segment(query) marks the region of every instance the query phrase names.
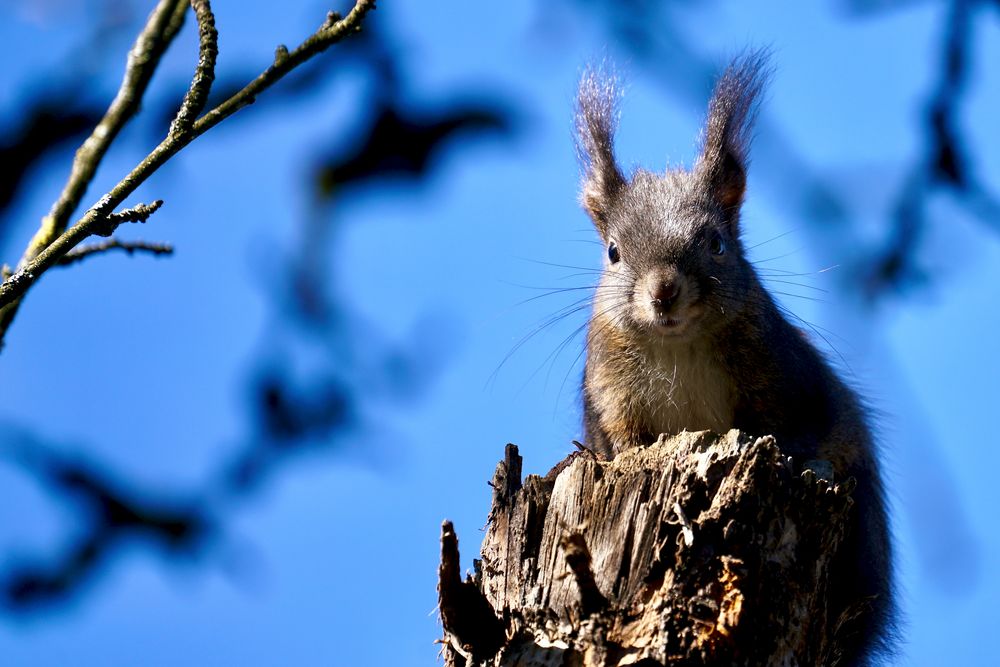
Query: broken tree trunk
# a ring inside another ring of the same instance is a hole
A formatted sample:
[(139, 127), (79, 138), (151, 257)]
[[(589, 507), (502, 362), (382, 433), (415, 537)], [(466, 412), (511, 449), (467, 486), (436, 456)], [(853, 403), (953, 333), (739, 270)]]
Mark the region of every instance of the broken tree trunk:
[(770, 437), (754, 439), (733, 430), (722, 436), (706, 432), (663, 436), (653, 446), (626, 451), (612, 461), (599, 460), (589, 452), (576, 452), (543, 478), (531, 475), (521, 483), (521, 458), (512, 444), (495, 473), (493, 506), (475, 577), (461, 581), (457, 538), (449, 522), (443, 525), (439, 591), (446, 665), (520, 666), (577, 665), (588, 667), (685, 664), (810, 665), (833, 663), (836, 619), (827, 618), (828, 570), (845, 534), (850, 501), (848, 484), (835, 485), (808, 469), (798, 474)]

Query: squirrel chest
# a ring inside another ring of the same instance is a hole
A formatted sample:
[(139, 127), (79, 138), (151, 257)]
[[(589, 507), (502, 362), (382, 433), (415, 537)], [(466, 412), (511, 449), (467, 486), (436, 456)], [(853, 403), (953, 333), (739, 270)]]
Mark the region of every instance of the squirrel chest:
[(646, 342), (631, 342), (611, 350), (606, 350), (589, 364), (587, 383), (596, 408), (605, 426), (627, 426), (630, 431), (642, 431), (656, 436), (661, 433), (674, 434), (684, 430), (692, 431), (707, 430), (723, 433), (733, 426), (735, 394), (732, 380), (709, 346), (702, 342), (668, 344), (653, 340)]

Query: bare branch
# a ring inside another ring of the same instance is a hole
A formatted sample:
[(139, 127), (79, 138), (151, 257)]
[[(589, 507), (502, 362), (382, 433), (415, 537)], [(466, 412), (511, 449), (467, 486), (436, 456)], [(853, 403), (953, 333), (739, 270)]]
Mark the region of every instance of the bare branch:
[[(194, 122), (187, 132), (171, 132), (127, 175), (67, 230), (21, 265), (16, 272), (0, 285), (0, 342), (13, 319), (21, 297), (47, 269), (57, 264), (59, 260), (86, 238), (105, 228), (108, 216), (153, 173), (196, 138), (242, 108), (254, 102), (257, 95), (272, 86), (294, 68), (360, 29), (362, 18), (376, 6), (374, 0), (359, 0), (345, 18), (336, 20), (332, 13), (320, 28), (293, 51), (286, 53), (279, 48), (274, 63), (241, 90)], [(206, 45), (214, 44), (214, 20), (209, 21), (208, 3), (193, 0), (195, 11), (199, 12), (202, 52), (192, 86), (184, 102), (188, 110), (184, 117), (191, 117), (204, 103), (199, 97), (207, 92), (210, 81), (206, 81), (206, 73), (214, 67), (214, 56), (208, 56)], [(170, 32), (172, 23), (163, 28), (165, 35)]]
[(191, 5), (197, 18), (199, 31), (199, 61), (190, 86), (169, 131), (170, 135), (187, 133), (206, 104), (211, 87), (215, 77), (215, 66), (218, 53), (218, 33), (215, 26), (215, 19), (208, 0), (191, 0)]
[(124, 126), (136, 113), (153, 74), (163, 54), (182, 26), (186, 10), (186, 0), (160, 0), (129, 53), (124, 76), (118, 92), (102, 119), (76, 153), (69, 177), (60, 195), (31, 241), (19, 263), (19, 269), (31, 261), (65, 230), (69, 218), (78, 206), (107, 150)]
[(375, 0), (358, 0), (347, 16), (341, 19), (336, 12), (329, 12), (321, 28), (291, 52), (279, 47), (276, 51), (274, 63), (255, 79), (227, 100), (208, 112), (194, 124), (195, 135), (200, 135), (240, 109), (253, 103), (259, 94), (274, 84), (290, 71), (349, 35), (360, 30), (361, 21), (366, 13), (375, 8)]
[(137, 252), (155, 255), (172, 255), (175, 247), (167, 243), (138, 241), (132, 242), (122, 241), (113, 237), (106, 241), (81, 246), (69, 252), (59, 260), (57, 266), (66, 266), (74, 264), (90, 256), (112, 250), (120, 250), (131, 256)]

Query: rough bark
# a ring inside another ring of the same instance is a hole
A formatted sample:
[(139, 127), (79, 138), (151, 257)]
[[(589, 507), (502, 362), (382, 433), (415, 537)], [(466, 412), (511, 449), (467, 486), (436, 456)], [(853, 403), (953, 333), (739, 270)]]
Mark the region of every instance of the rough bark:
[(582, 666), (736, 664), (814, 665), (831, 663), (836, 620), (827, 618), (828, 569), (843, 539), (850, 505), (850, 483), (834, 484), (808, 469), (798, 473), (769, 436), (757, 439), (734, 431), (721, 436), (706, 432), (663, 437), (653, 446), (626, 451), (612, 461), (599, 460), (589, 452), (574, 453), (545, 477), (529, 476), (521, 483), (521, 457), (511, 444), (493, 479), (493, 505), (475, 577), (460, 581), (457, 539), (448, 521), (443, 528), (440, 598), (445, 637), (443, 651), (446, 665), (533, 666), (578, 665)]

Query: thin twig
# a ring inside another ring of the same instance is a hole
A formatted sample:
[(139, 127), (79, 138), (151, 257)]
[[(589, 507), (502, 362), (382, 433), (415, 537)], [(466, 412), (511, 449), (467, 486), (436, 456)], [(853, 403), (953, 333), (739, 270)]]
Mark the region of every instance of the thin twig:
[(361, 21), (366, 13), (375, 8), (375, 0), (359, 0), (345, 18), (340, 18), (336, 12), (329, 12), (321, 28), (291, 52), (281, 48), (277, 48), (273, 64), (241, 90), (219, 105), (202, 116), (194, 125), (195, 135), (200, 135), (240, 109), (255, 102), (258, 95), (278, 81), (291, 70), (324, 51), (331, 45), (356, 32), (360, 31)]
[(66, 266), (74, 264), (90, 256), (112, 250), (121, 250), (130, 256), (138, 252), (155, 255), (172, 255), (175, 247), (167, 243), (136, 241), (132, 242), (124, 241), (115, 238), (97, 243), (79, 246), (62, 257), (58, 262), (57, 266)]
[(125, 223), (145, 223), (147, 219), (163, 205), (163, 200), (157, 200), (149, 204), (140, 204), (106, 216), (100, 224), (95, 226), (93, 234), (107, 237), (114, 233), (118, 226)]
[[(10, 325), (21, 297), (44, 272), (86, 238), (95, 233), (118, 206), (168, 160), (198, 137), (242, 108), (253, 103), (259, 94), (273, 85), (294, 68), (360, 29), (362, 19), (375, 5), (374, 0), (358, 0), (351, 11), (342, 19), (332, 12), (318, 30), (293, 51), (277, 50), (274, 62), (260, 75), (241, 90), (194, 122), (188, 132), (171, 132), (127, 175), (67, 230), (21, 267), (0, 286), (0, 342)], [(196, 75), (184, 101), (192, 99), (191, 108), (196, 107), (199, 93), (191, 90), (208, 84)]]
[(132, 223), (137, 222), (143, 223), (164, 204), (163, 200), (156, 200), (150, 204), (140, 204), (122, 211), (108, 215), (106, 219), (110, 224), (119, 225), (128, 222)]
[(170, 135), (187, 133), (205, 106), (215, 75), (215, 66), (218, 53), (218, 33), (215, 26), (215, 19), (208, 0), (191, 0), (191, 4), (197, 19), (199, 31), (199, 60), (192, 81), (179, 110), (169, 130)]

